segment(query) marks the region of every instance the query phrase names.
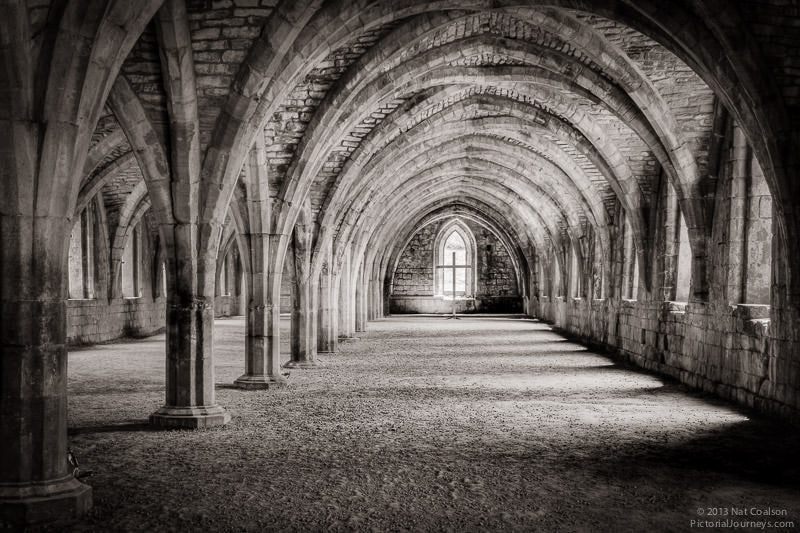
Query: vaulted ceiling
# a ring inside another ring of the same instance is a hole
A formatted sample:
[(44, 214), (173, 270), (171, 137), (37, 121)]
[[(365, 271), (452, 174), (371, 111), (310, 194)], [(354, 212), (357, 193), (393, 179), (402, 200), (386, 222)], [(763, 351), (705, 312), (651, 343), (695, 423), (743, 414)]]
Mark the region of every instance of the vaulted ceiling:
[[(198, 117), (203, 184), (197, 201), (203, 217), (247, 225), (247, 190), (240, 176), (247, 171), (246, 156), (254, 143), (264, 150), (264, 184), (274, 201), (272, 232), (288, 234), (300, 218), (313, 223), (316, 265), (329, 245), (340, 255), (349, 244), (359, 251), (391, 254), (403, 230), (450, 202), (506, 225), (525, 254), (569, 242), (608, 251), (609, 233), (623, 212), (640, 255), (648, 246), (654, 197), (665, 181), (674, 187), (694, 243), (707, 233), (709, 195), (702, 181), (713, 176), (714, 127), (724, 107), (704, 79), (665, 46), (678, 50), (697, 68), (706, 58), (689, 54), (678, 38), (652, 27), (654, 13), (669, 17), (648, 2), (639, 8), (599, 5), (520, 6), (510, 2), (285, 2), (278, 5), (248, 0), (193, 1), (186, 6), (193, 71)], [(112, 100), (96, 129), (81, 195), (104, 191), (112, 223), (125, 195), (142, 179), (141, 155), (120, 130), (122, 107)], [(164, 33), (155, 22), (148, 26), (123, 64), (119, 81), (136, 95), (155, 135), (168, 146), (172, 116), (166, 89), (175, 75), (164, 71)]]

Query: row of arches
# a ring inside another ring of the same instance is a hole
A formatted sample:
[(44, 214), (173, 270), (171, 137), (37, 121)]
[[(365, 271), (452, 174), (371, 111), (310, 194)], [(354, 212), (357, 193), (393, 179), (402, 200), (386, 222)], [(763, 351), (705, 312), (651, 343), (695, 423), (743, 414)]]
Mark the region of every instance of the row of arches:
[[(95, 300), (100, 263), (88, 261), (107, 242), (109, 292), (136, 297), (143, 291), (139, 265), (152, 261), (141, 249), (142, 235), (158, 234), (155, 274), (165, 280), (166, 386), (164, 405), (149, 419), (156, 426), (193, 427), (223, 424), (230, 418), (214, 395), (213, 322), (219, 292), (229, 292), (229, 243), (235, 240), (245, 289), (247, 332), (241, 388), (281, 387), (280, 318), (285, 272), (292, 274), (292, 367), (314, 366), (315, 356), (389, 311), (393, 266), (421, 222), (451, 208), (489, 224), (516, 264), (518, 289), (526, 312), (619, 349), (638, 363), (768, 410), (791, 414), (798, 408), (795, 327), (800, 296), (800, 253), (792, 243), (798, 232), (794, 87), (790, 76), (772, 76), (780, 59), (747, 23), (748, 2), (638, 2), (634, 5), (609, 0), (495, 1), (296, 0), (241, 16), (239, 3), (173, 0), (62, 2), (51, 8), (6, 1), (0, 52), (0, 120), (7, 135), (0, 142), (0, 302), (4, 312), (0, 376), (31, 376), (3, 382), (0, 455), (12, 459), (0, 467), (0, 501), (73, 499), (85, 505), (89, 490), (66, 474), (66, 311), (69, 294)], [(101, 189), (135, 166), (137, 177), (116, 180), (122, 200), (113, 236), (97, 240), (87, 221), (102, 211), (96, 202), (78, 231), (72, 229)], [(768, 342), (746, 353), (730, 351), (760, 335), (734, 329), (741, 316), (724, 311), (732, 303), (770, 300)], [(686, 297), (686, 319), (663, 319), (662, 302)], [(443, 296), (449, 271), (459, 294), (459, 267), (437, 260)], [(149, 232), (135, 229), (147, 213)], [(463, 276), (464, 297), (475, 281)]]

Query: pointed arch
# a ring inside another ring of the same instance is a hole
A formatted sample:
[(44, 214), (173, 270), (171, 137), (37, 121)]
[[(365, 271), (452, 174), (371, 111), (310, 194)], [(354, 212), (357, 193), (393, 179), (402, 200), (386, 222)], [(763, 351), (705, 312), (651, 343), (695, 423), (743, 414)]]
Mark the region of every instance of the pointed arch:
[[(434, 275), (435, 281), (434, 292), (436, 296), (448, 296), (448, 291), (454, 299), (461, 291), (458, 286), (463, 286), (463, 297), (468, 298), (474, 297), (477, 291), (476, 261), (477, 253), (477, 244), (473, 233), (461, 219), (455, 218), (440, 228), (434, 243)], [(458, 280), (462, 271), (464, 272), (463, 279), (463, 284)], [(461, 247), (464, 251), (463, 255), (455, 251)], [(453, 286), (454, 280), (456, 288), (453, 295)], [(449, 255), (452, 248), (454, 255)]]

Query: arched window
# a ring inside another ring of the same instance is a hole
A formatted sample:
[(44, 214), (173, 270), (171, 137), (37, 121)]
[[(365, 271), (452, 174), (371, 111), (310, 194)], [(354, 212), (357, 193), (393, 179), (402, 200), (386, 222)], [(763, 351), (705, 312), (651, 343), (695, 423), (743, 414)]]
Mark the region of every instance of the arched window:
[(728, 299), (732, 304), (770, 304), (772, 255), (772, 198), (762, 169), (738, 123), (734, 128), (733, 147), (735, 163), (731, 172), (730, 199), (729, 247), (728, 272)]
[(94, 273), (95, 269), (94, 258), (94, 217), (91, 205), (83, 210), (73, 227), (70, 240), (69, 257), (69, 276), (68, 280), (69, 298), (74, 299), (94, 299)]
[(558, 254), (553, 251), (550, 266), (552, 274), (550, 279), (552, 280), (551, 287), (551, 297), (559, 297), (563, 296), (562, 283), (562, 277), (561, 266), (558, 260)]
[(122, 293), (124, 298), (136, 298), (141, 297), (141, 257), (142, 253), (141, 244), (141, 232), (140, 225), (138, 222), (129, 236), (124, 248), (122, 260)]
[(468, 298), (473, 297), (475, 290), (475, 240), (469, 229), (461, 222), (456, 220), (447, 225), (441, 230), (437, 239), (435, 263), (436, 295), (448, 298)]
[(219, 277), (220, 287), (219, 294), (223, 296), (230, 295), (230, 252), (225, 257), (222, 264), (222, 270)]
[(687, 302), (689, 298), (691, 278), (692, 254), (689, 239), (688, 231), (683, 214), (679, 212), (678, 222), (679, 226), (678, 235), (678, 258), (676, 267), (675, 300), (681, 302)]
[(594, 245), (593, 293), (593, 299), (604, 299), (606, 296), (607, 278), (606, 280), (605, 257), (603, 244), (599, 235), (595, 233)]
[(569, 282), (569, 296), (575, 298), (580, 297), (581, 283), (581, 275), (579, 262), (577, 252), (574, 243), (570, 245), (570, 259)]
[(638, 296), (638, 279), (639, 275), (638, 266), (638, 258), (632, 229), (628, 220), (625, 220), (623, 242), (624, 247), (623, 254), (623, 291), (622, 295), (623, 299), (636, 300)]
[(167, 297), (167, 279), (166, 266), (166, 262), (161, 263), (161, 296)]

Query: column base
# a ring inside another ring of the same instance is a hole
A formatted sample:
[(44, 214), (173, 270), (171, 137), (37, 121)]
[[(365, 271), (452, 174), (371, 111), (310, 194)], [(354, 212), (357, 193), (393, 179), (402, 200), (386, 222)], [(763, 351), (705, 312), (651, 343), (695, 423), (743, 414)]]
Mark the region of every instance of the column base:
[(231, 420), (231, 415), (220, 406), (175, 407), (169, 406), (164, 406), (150, 416), (149, 420), (151, 425), (164, 428), (181, 428), (190, 429), (212, 427), (226, 424)]
[(27, 525), (46, 523), (64, 523), (73, 521), (87, 513), (92, 506), (92, 488), (80, 482), (73, 475), (69, 475), (64, 478), (44, 483), (10, 484), (0, 484), (0, 530), (8, 527), (17, 528)]
[(287, 383), (285, 378), (281, 376), (255, 375), (248, 375), (246, 374), (241, 376), (234, 381), (234, 385), (242, 389), (249, 390), (262, 390), (286, 387)]
[(291, 360), (283, 365), (284, 368), (299, 369), (309, 369), (318, 368), (321, 364), (315, 360), (309, 360), (297, 361)]

